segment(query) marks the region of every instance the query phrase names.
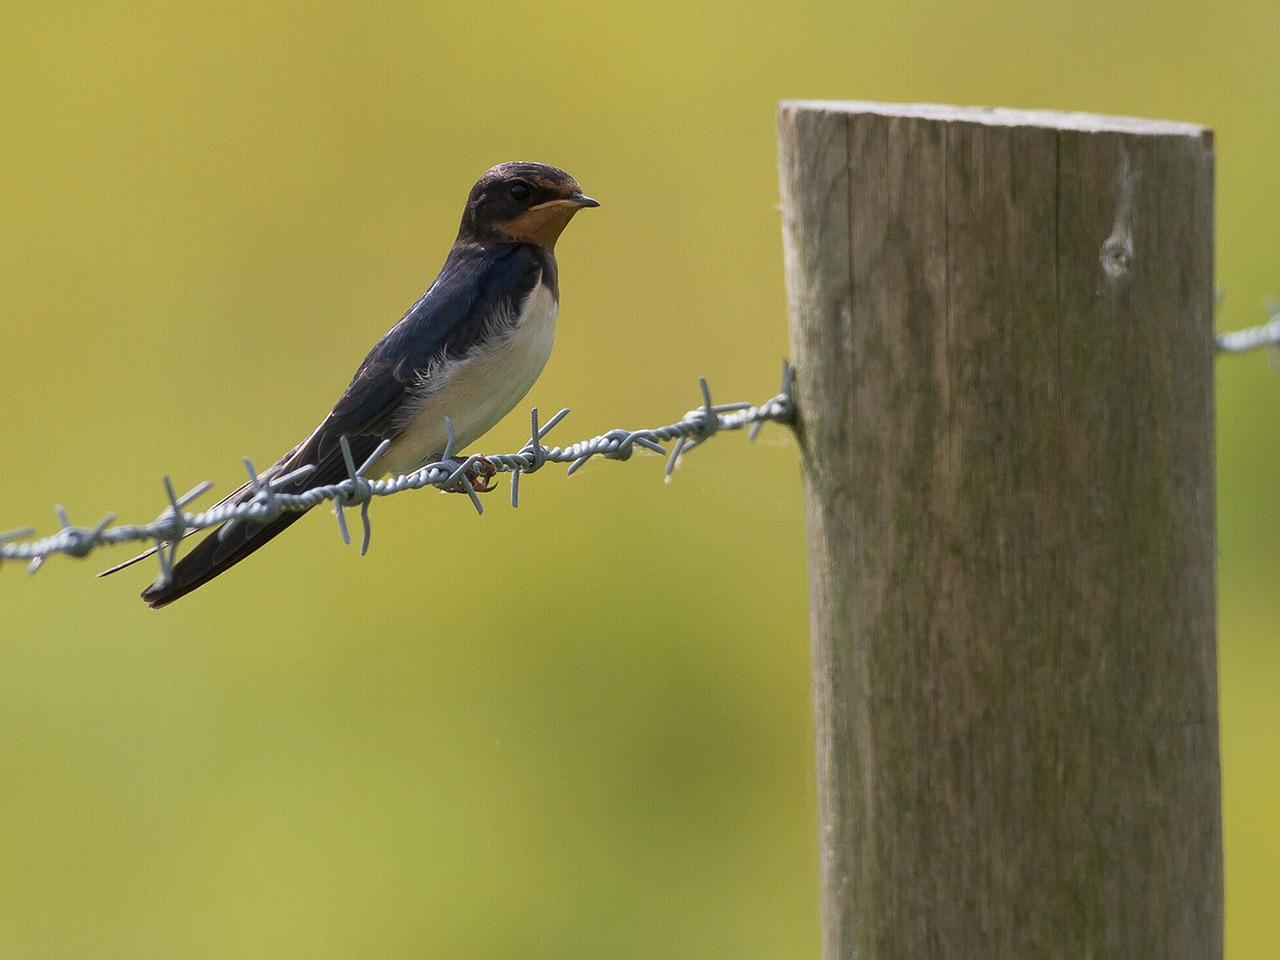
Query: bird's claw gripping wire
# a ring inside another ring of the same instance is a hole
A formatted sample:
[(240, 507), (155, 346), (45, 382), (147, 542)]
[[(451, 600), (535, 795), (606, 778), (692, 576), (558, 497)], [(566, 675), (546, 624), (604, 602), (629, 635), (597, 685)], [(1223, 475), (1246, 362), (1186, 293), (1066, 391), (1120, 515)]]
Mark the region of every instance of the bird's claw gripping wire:
[(481, 494), (491, 492), (497, 488), (496, 478), (498, 471), (496, 465), (484, 456), (476, 456), (467, 474), (475, 491)]
[(445, 493), (466, 494), (470, 493), (483, 494), (491, 492), (497, 488), (496, 477), (499, 471), (496, 465), (486, 457), (479, 455), (472, 455), (461, 463), (456, 478), (459, 482), (454, 485), (444, 488)]

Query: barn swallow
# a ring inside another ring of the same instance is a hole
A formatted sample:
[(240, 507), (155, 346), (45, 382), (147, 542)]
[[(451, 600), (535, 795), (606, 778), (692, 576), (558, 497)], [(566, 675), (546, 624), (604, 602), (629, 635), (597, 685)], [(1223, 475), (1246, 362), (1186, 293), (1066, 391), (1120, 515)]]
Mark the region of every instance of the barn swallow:
[[(279, 489), (294, 494), (348, 477), (339, 439), (346, 436), (356, 463), (361, 463), (385, 440), (391, 441), (376, 464), (383, 474), (404, 474), (441, 457), (447, 444), (446, 416), (453, 421), (459, 450), (479, 439), (526, 395), (550, 357), (559, 299), (555, 243), (579, 209), (599, 206), (566, 171), (541, 163), (511, 162), (492, 167), (471, 187), (457, 237), (435, 281), (395, 326), (376, 343), (329, 414), (310, 435), (276, 462), (279, 477), (311, 464), (316, 469)], [(227, 530), (215, 530), (173, 566), (171, 579), (160, 578), (140, 594), (152, 608), (162, 607), (200, 587), (270, 541), (303, 515), (289, 511), (261, 524), (242, 520)], [(248, 483), (222, 502), (249, 501), (255, 492)], [(113, 573), (153, 553), (155, 548), (103, 573)]]

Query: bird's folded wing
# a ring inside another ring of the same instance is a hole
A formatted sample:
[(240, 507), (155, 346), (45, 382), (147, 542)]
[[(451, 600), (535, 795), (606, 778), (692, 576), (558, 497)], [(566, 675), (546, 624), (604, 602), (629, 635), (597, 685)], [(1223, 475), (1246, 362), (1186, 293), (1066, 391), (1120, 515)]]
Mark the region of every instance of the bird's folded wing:
[[(462, 357), (493, 330), (488, 321), (498, 311), (508, 311), (522, 302), (537, 281), (544, 264), (527, 247), (515, 246), (482, 254), (454, 250), (436, 282), (366, 356), (333, 410), (308, 438), (279, 460), (280, 475), (313, 463), (317, 469), (278, 490), (296, 494), (315, 487), (339, 482), (349, 476), (339, 439), (346, 436), (356, 467), (362, 464), (382, 442), (398, 430), (396, 419), (409, 392), (421, 388), (421, 375), (440, 356)], [(155, 554), (159, 547), (155, 546), (98, 574), (111, 575)], [(248, 482), (221, 499), (215, 506), (246, 499), (253, 494)], [(190, 529), (182, 539), (197, 531)]]

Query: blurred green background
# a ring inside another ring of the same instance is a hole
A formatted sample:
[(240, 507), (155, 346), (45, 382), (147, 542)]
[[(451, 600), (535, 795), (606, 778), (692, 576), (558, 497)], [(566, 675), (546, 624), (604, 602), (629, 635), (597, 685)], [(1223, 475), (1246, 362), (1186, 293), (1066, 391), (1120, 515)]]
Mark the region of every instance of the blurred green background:
[[(500, 159), (540, 159), (566, 167), (605, 205), (573, 223), (559, 246), (563, 298), (557, 352), (527, 402), (485, 440), (488, 451), (518, 447), (531, 405), (574, 407), (560, 440), (669, 420), (697, 403), (696, 376), (706, 373), (722, 400), (770, 396), (787, 345), (774, 149), (774, 103), (784, 96), (918, 100), (1089, 110), (1201, 121), (1217, 128), (1220, 326), (1258, 323), (1262, 297), (1280, 291), (1280, 178), (1273, 0), (1214, 5), (1183, 3), (644, 4), (611, 6), (549, 1), (533, 5), (430, 4), (382, 9), (280, 4), (7, 4), (0, 46), (1, 529), (38, 520), (49, 531), (55, 501), (79, 521), (150, 518), (161, 506), (160, 475), (237, 484), (241, 455), (266, 463), (314, 426), (366, 351), (435, 276), (472, 179)], [(464, 499), (424, 493), (379, 502), (370, 557), (345, 548), (323, 510), (213, 587), (157, 615), (135, 599), (153, 569), (96, 582), (94, 562), (53, 561), (32, 581), (14, 564), (0, 571), (0, 957), (804, 958), (818, 956), (817, 862), (801, 504), (794, 446), (777, 428), (753, 447), (730, 435), (697, 452), (668, 486), (659, 459), (593, 464), (568, 483), (555, 468), (526, 481), (518, 513), (498, 493), (478, 519)], [(1260, 355), (1219, 361), (1221, 685), (1230, 958), (1272, 958), (1280, 938), (1280, 730), (1280, 508), (1280, 381)]]

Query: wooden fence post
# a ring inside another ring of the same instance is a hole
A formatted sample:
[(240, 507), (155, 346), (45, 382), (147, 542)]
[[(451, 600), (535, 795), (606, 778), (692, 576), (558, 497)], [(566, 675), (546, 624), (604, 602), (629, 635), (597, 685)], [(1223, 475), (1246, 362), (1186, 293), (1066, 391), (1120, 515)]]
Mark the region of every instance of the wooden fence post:
[(829, 958), (1216, 960), (1222, 952), (1222, 884), (1215, 634), (1215, 526), (1212, 397), (1212, 137), (1195, 125), (1073, 114), (861, 103), (785, 102), (778, 115), (784, 234), (808, 527), (825, 957)]

